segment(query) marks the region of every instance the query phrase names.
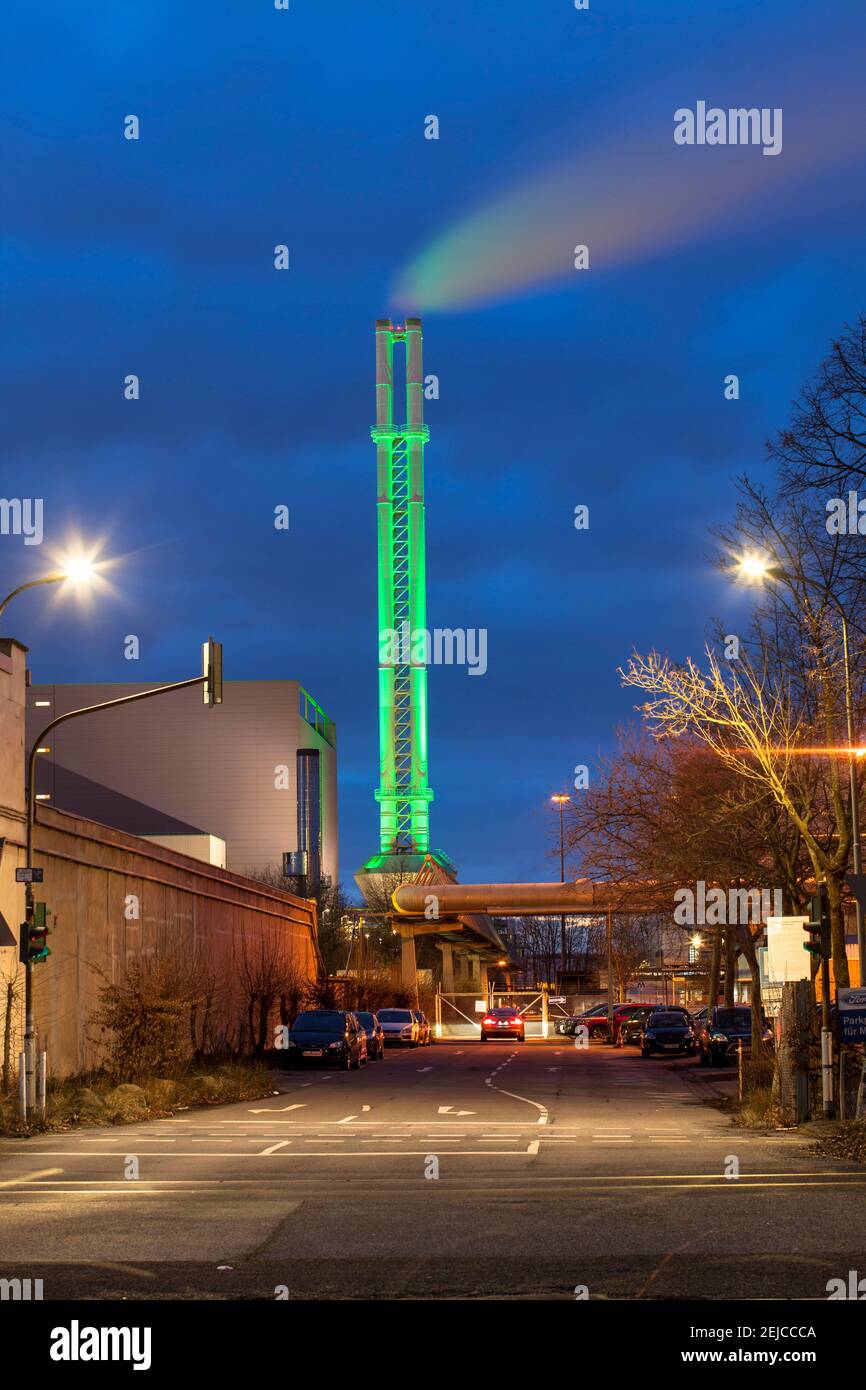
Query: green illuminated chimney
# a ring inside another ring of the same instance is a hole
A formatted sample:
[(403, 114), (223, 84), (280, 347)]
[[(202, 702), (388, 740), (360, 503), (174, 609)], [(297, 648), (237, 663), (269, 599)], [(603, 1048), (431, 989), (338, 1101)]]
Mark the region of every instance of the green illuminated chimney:
[[(422, 321), (408, 318), (404, 327), (383, 319), (376, 322), (376, 422), (371, 431), (377, 451), (377, 497), (380, 785), (375, 795), (380, 807), (380, 854), (425, 855), (429, 848), (429, 803), (433, 796), (428, 784), (427, 703), (427, 673), (425, 643), (413, 641), (413, 636), (426, 630), (424, 447), (430, 432), (423, 422)], [(397, 346), (405, 349), (405, 423), (394, 423), (394, 359)]]

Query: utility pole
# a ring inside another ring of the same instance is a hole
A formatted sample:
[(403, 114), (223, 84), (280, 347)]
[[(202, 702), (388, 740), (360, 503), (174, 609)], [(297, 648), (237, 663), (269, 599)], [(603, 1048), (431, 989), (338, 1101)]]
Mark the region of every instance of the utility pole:
[[(551, 797), (552, 802), (558, 804), (560, 821), (560, 883), (565, 883), (564, 847), (564, 805), (570, 802), (570, 797), (566, 794), (556, 794)], [(564, 976), (567, 968), (567, 938), (566, 915), (561, 913), (560, 920), (560, 937), (561, 971)]]
[(613, 954), (612, 931), (612, 911), (608, 908), (607, 915), (607, 959), (608, 987), (607, 994), (609, 1034), (608, 1042), (612, 1045), (614, 1041), (614, 1010), (613, 987)]
[[(854, 874), (859, 876), (862, 872), (862, 859), (859, 817), (859, 782), (856, 765), (857, 757), (855, 750), (853, 722), (853, 707), (848, 628), (846, 615), (840, 605), (838, 610), (841, 618), (843, 644), (847, 731), (849, 754), (849, 790)], [(855, 896), (856, 929), (858, 957), (859, 983), (861, 988), (865, 986), (864, 961), (866, 957), (866, 932), (864, 928), (863, 907), (859, 897)]]
[(821, 1059), (823, 1115), (827, 1119), (833, 1119), (835, 1114), (833, 1086), (833, 1041), (831, 1024), (829, 963), (832, 952), (832, 940), (828, 896), (826, 883), (820, 883), (812, 900), (812, 916), (803, 928), (809, 935), (809, 941), (804, 943), (804, 949), (820, 959), (822, 998)]

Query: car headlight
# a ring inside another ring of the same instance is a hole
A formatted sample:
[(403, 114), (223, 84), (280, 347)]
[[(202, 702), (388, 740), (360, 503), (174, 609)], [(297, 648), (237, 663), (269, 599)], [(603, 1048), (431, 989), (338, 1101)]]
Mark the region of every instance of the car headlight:
[(724, 1043), (728, 1041), (727, 1037), (724, 1033), (714, 1032), (711, 1035), (711, 1041)]
[(655, 1034), (650, 1031), (646, 1031), (644, 1035), (646, 1039), (655, 1040)]

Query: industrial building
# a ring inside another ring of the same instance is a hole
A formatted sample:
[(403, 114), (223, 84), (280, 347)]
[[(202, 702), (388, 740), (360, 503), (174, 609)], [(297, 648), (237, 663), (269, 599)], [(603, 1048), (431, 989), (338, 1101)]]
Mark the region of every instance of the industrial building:
[[(71, 812), (241, 874), (266, 870), (306, 872), (310, 887), (321, 877), (338, 880), (336, 725), (298, 681), (225, 681), (223, 704), (204, 709), (200, 687), (193, 687), (75, 719), (54, 730), (38, 755), (36, 785), (39, 802)], [(27, 691), (27, 748), (48, 723), (66, 712), (156, 687), (158, 682), (33, 685)]]

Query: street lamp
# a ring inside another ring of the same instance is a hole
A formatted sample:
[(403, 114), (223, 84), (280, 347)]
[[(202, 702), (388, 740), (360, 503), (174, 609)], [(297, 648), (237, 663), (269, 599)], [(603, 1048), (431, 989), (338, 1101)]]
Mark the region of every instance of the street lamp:
[[(832, 593), (800, 575), (799, 579), (805, 588), (816, 590), (835, 610), (840, 618), (843, 643), (843, 660), (849, 764), (849, 791), (854, 873), (860, 875), (862, 871), (862, 860), (859, 818), (859, 798), (856, 762), (866, 751), (854, 744), (853, 709), (848, 621), (843, 607)], [(737, 572), (745, 582), (760, 583), (766, 580), (788, 580), (793, 590), (794, 584), (792, 576), (779, 564), (754, 553), (747, 553), (738, 561)], [(862, 907), (859, 898), (855, 896), (857, 944), (860, 982), (864, 984), (864, 961), (866, 957), (866, 937)]]
[(65, 712), (47, 723), (34, 740), (29, 755), (26, 794), (26, 826), (25, 869), (29, 871), (25, 887), (25, 923), (21, 930), (26, 932), (28, 946), (25, 964), (25, 1032), (24, 1037), (25, 1081), (22, 1093), (22, 1119), (26, 1118), (28, 1109), (33, 1106), (35, 1097), (35, 1059), (36, 1037), (33, 995), (33, 964), (29, 954), (29, 936), (34, 914), (32, 879), (37, 796), (36, 787), (36, 758), (45, 749), (44, 740), (58, 726), (78, 717), (151, 698), (197, 685), (203, 685), (204, 702), (211, 706), (222, 703), (222, 647), (210, 640), (203, 645), (203, 671), (202, 675)]
[(26, 590), (42, 585), (66, 581), (77, 583), (88, 582), (92, 579), (95, 567), (90, 560), (85, 557), (81, 556), (72, 558), (58, 570), (27, 582), (12, 590), (0, 604), (0, 617), (2, 615), (10, 601)]
[[(560, 828), (560, 865), (561, 871), (560, 882), (565, 883), (564, 860), (564, 806), (572, 800), (568, 794), (555, 794), (551, 796), (551, 801), (559, 806)], [(562, 972), (565, 973), (567, 962), (567, 944), (566, 917), (563, 913), (560, 920), (561, 932), (561, 946)]]

